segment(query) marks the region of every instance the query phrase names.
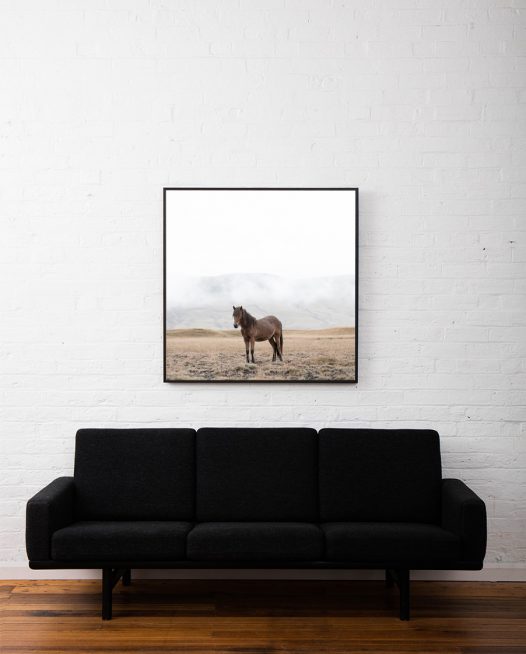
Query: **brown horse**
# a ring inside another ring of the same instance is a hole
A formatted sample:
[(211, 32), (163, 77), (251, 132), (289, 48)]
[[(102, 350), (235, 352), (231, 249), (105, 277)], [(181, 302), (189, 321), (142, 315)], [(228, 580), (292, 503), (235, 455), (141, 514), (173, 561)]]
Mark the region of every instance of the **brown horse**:
[(241, 327), (241, 332), (245, 343), (246, 353), (246, 362), (249, 363), (249, 344), (250, 346), (252, 363), (255, 363), (254, 356), (254, 352), (255, 342), (268, 340), (273, 349), (273, 354), (272, 361), (275, 362), (277, 357), (282, 361), (283, 343), (283, 338), (282, 323), (274, 316), (270, 315), (258, 320), (254, 317), (245, 309), (241, 306), (237, 307), (233, 306), (233, 312), (234, 328)]

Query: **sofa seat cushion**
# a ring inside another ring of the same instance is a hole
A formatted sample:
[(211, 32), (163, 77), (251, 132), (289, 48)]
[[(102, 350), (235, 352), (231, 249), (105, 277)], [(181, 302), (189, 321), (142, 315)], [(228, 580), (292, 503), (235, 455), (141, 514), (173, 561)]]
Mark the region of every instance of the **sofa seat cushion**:
[(325, 536), (326, 551), (325, 556), (328, 561), (348, 561), (358, 564), (381, 563), (417, 565), (421, 563), (434, 563), (438, 564), (458, 560), (460, 556), (460, 544), (458, 538), (452, 533), (437, 526), (421, 523), (392, 523), (359, 522), (355, 523), (326, 523), (321, 526)]
[(273, 560), (298, 561), (312, 561), (321, 560), (323, 553), (323, 534), (317, 525), (307, 523), (249, 522), (245, 523), (235, 522), (209, 522), (196, 525), (188, 535), (187, 546), (188, 559), (196, 561), (267, 561)]
[(52, 560), (77, 561), (163, 561), (181, 560), (186, 558), (186, 537), (192, 526), (191, 523), (172, 521), (82, 521), (58, 530), (52, 535)]

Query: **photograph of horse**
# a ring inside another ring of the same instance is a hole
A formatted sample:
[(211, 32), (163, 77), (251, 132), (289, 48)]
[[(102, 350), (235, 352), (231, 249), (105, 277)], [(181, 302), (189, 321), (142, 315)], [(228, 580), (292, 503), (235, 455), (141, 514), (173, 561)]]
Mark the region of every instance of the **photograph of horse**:
[[(358, 190), (353, 188), (164, 188), (164, 382), (334, 382), (353, 383), (357, 381), (357, 254)], [(279, 225), (279, 238), (274, 229), (259, 229), (247, 248), (245, 224), (261, 226)]]
[(268, 340), (273, 349), (272, 361), (275, 362), (279, 356), (279, 361), (283, 361), (283, 335), (282, 324), (279, 319), (272, 315), (268, 315), (258, 320), (245, 309), (241, 306), (233, 306), (233, 311), (234, 329), (240, 327), (242, 336), (245, 344), (246, 356), (246, 362), (249, 363), (249, 346), (252, 363), (255, 364), (254, 356), (255, 342), (260, 342)]

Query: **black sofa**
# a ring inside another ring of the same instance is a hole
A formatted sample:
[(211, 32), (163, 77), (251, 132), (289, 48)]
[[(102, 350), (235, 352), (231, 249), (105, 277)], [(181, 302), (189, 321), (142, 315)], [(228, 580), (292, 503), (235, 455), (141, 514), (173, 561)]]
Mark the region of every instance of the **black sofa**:
[(324, 429), (290, 428), (216, 429), (84, 429), (77, 432), (74, 476), (58, 478), (28, 501), (26, 539), (29, 564), (32, 569), (102, 568), (102, 618), (112, 619), (112, 588), (120, 580), (129, 585), (132, 568), (295, 568), (384, 569), (388, 584), (397, 583), (400, 590), (400, 619), (409, 620), (409, 570), (414, 569), (482, 569), (486, 545), (486, 516), (484, 502), (459, 479), (442, 479), (439, 435), (432, 430)]

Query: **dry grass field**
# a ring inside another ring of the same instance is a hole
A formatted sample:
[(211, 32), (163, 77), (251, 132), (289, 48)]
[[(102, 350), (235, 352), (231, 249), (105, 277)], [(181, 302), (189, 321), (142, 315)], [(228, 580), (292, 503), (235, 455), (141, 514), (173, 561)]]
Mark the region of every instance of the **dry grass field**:
[(353, 381), (355, 374), (354, 338), (355, 328), (335, 328), (318, 330), (284, 330), (283, 362), (272, 362), (272, 346), (266, 341), (255, 344), (255, 364), (245, 363), (245, 345), (239, 330), (188, 329), (168, 330), (166, 337), (166, 377), (168, 381), (200, 380), (205, 381), (217, 380), (240, 381), (260, 380), (313, 381)]

